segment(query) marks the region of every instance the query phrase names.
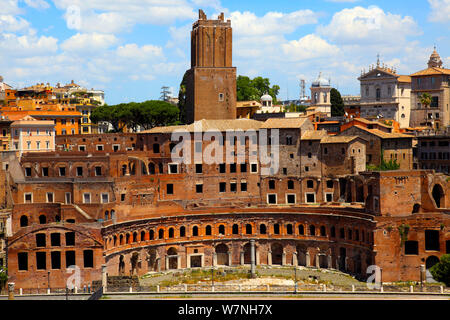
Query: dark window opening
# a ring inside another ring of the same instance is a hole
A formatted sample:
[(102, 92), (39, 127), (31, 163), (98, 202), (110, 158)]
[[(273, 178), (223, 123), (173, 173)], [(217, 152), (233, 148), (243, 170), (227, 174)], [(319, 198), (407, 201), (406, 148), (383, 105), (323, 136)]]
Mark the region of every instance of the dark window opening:
[(325, 226), (321, 226), (320, 229), (320, 236), (326, 236), (326, 230)]
[(149, 240), (154, 240), (154, 230), (150, 230), (149, 233)]
[(66, 168), (64, 167), (59, 167), (59, 175), (61, 176), (65, 176), (66, 174)]
[(53, 252), (51, 252), (51, 268), (54, 269), (61, 269), (61, 252), (57, 251)]
[(288, 235), (292, 235), (293, 233), (293, 228), (292, 224), (287, 224), (286, 228), (286, 232)]
[(195, 170), (196, 174), (202, 174), (203, 172), (202, 168), (202, 164), (196, 164), (195, 166)]
[(314, 181), (312, 180), (307, 180), (307, 188), (314, 188)]
[(211, 235), (212, 233), (212, 227), (209, 225), (207, 225), (205, 229), (205, 235)]
[(224, 182), (220, 182), (219, 185), (219, 192), (226, 192), (226, 183)]
[(333, 189), (333, 183), (334, 185), (333, 180), (327, 180), (326, 185), (327, 183), (327, 188), (331, 189), (332, 187)]
[(43, 167), (42, 170), (42, 176), (47, 177), (49, 173), (49, 168), (47, 167)]
[(46, 220), (47, 220), (45, 215), (40, 215), (39, 218), (39, 223), (42, 224), (46, 224)]
[(78, 167), (77, 166), (76, 171), (77, 176), (83, 176), (83, 167)]
[(94, 266), (93, 254), (93, 250), (84, 250), (83, 252), (84, 264), (84, 268), (93, 268)]
[(45, 270), (46, 268), (46, 253), (44, 252), (36, 252), (36, 269), (39, 270)]
[(225, 227), (224, 225), (220, 225), (219, 228), (218, 233), (222, 235), (225, 235)]
[(265, 224), (261, 224), (260, 227), (260, 232), (258, 233), (262, 234), (266, 234), (267, 230), (266, 226)]
[(251, 224), (246, 224), (246, 233), (247, 235), (251, 235), (252, 233), (252, 228)]
[(439, 231), (437, 230), (425, 230), (425, 250), (439, 251), (440, 250), (439, 239)]
[(232, 164), (230, 164), (230, 173), (236, 173), (236, 164), (234, 163)]
[(203, 184), (196, 184), (196, 193), (203, 193)]
[(173, 238), (174, 236), (174, 229), (173, 228), (169, 228), (169, 238)]
[(98, 166), (96, 166), (95, 169), (95, 175), (97, 176), (101, 176), (102, 174), (102, 168)]
[(405, 255), (418, 255), (418, 241), (405, 241)]
[(153, 148), (153, 153), (160, 153), (160, 148), (159, 144), (155, 143), (154, 145), (153, 143), (153, 147), (152, 150)]
[(180, 226), (180, 237), (185, 237), (186, 235), (186, 229), (183, 225), (181, 228)]
[(222, 173), (226, 173), (226, 165), (224, 164), (219, 164), (219, 172)]
[(296, 200), (295, 198), (297, 197), (293, 194), (289, 194), (288, 196), (287, 194), (287, 203), (290, 204), (295, 204)]
[(76, 258), (75, 251), (67, 251), (65, 252), (66, 260), (66, 268), (70, 267), (71, 266), (75, 266), (76, 264)]
[(269, 180), (268, 186), (269, 184), (269, 189), (274, 190), (275, 188), (275, 180)]
[(31, 176), (31, 172), (32, 172), (30, 167), (26, 167), (28, 168), (25, 168), (25, 175), (26, 177), (30, 177)]
[(60, 246), (61, 244), (60, 237), (60, 233), (52, 233), (50, 239), (51, 237), (51, 246)]
[(276, 235), (280, 234), (280, 225), (278, 224), (274, 224), (274, 234), (278, 234)]
[(309, 203), (315, 203), (315, 194), (306, 194), (306, 202)]
[(294, 189), (294, 181), (292, 180), (288, 180), (288, 189), (292, 189), (290, 190)]
[(198, 236), (198, 227), (196, 226), (194, 226), (192, 230), (192, 235), (194, 236)]
[(315, 236), (316, 232), (315, 231), (315, 226), (314, 225), (310, 225), (309, 229), (310, 231), (310, 235)]
[(166, 187), (167, 188), (167, 192), (166, 192), (168, 195), (172, 195), (173, 193), (173, 184), (167, 184)]
[(341, 239), (345, 239), (345, 230), (346, 229), (342, 228), (340, 230), (340, 237)]
[(303, 225), (299, 225), (298, 228), (299, 235), (304, 235), (304, 226)]
[(243, 173), (247, 172), (247, 164), (245, 163), (241, 163), (240, 166), (240, 171)]
[(27, 216), (23, 215), (22, 217), (21, 215), (20, 222), (20, 227), (24, 227), (28, 226), (28, 220)]
[(237, 224), (234, 224), (232, 228), (232, 234), (238, 234), (239, 232), (239, 228)]
[(28, 253), (24, 252), (20, 252), (19, 254), (18, 252), (18, 270), (21, 271), (27, 271), (28, 269)]
[(159, 229), (158, 236), (159, 239), (163, 239), (164, 237), (164, 230), (163, 229)]
[(276, 194), (269, 194), (268, 197), (268, 203), (271, 204), (277, 204), (277, 198)]
[(334, 226), (332, 226), (330, 230), (330, 236), (334, 238), (336, 235), (336, 231)]
[(241, 190), (242, 192), (246, 192), (247, 190), (247, 183), (245, 182), (241, 182)]
[(235, 182), (230, 182), (230, 192), (236, 192), (237, 190), (237, 183)]
[(40, 233), (36, 234), (36, 246), (39, 247), (46, 247), (46, 234), (45, 234)]

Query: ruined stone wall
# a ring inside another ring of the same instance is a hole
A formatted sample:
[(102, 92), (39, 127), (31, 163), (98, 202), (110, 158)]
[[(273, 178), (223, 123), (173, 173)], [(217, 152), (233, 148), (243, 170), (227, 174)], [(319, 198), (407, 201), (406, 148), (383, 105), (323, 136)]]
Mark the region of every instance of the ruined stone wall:
[(56, 135), (55, 139), (56, 149), (62, 151), (66, 150), (71, 151), (81, 151), (89, 153), (94, 153), (98, 151), (103, 152), (114, 152), (132, 150), (136, 149), (138, 133), (105, 133), (103, 134), (92, 134), (62, 135)]

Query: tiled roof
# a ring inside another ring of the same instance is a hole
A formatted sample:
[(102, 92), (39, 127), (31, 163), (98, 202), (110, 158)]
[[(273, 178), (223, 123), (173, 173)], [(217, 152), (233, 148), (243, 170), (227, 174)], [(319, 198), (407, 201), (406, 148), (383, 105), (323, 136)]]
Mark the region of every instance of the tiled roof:
[(270, 118), (265, 121), (261, 126), (261, 129), (268, 128), (299, 128), (309, 119), (306, 117), (299, 117), (297, 118)]
[(301, 140), (320, 140), (328, 135), (326, 130), (306, 130), (302, 135)]
[(443, 74), (447, 75), (450, 75), (450, 69), (446, 69), (435, 67), (430, 67), (432, 68), (428, 68), (415, 73), (411, 75), (411, 77), (416, 76), (437, 75), (441, 75)]
[(397, 80), (399, 81), (397, 82), (410, 83), (411, 83), (411, 77), (406, 75), (400, 75)]
[(324, 144), (328, 144), (337, 143), (335, 144), (342, 143), (348, 143), (360, 137), (356, 136), (327, 136), (321, 139), (320, 143)]
[(177, 130), (185, 130), (189, 132), (194, 132), (197, 128), (200, 129), (201, 127), (201, 132), (212, 131), (223, 132), (227, 130), (251, 130), (249, 129), (257, 130), (262, 126), (262, 122), (254, 120), (248, 119), (222, 120), (207, 120), (203, 119), (195, 122), (189, 125), (174, 126), (162, 127), (156, 127), (146, 131), (142, 131), (142, 133), (169, 133), (173, 132)]
[[(364, 127), (357, 125), (353, 126), (356, 127), (367, 132), (375, 135), (383, 139), (388, 139), (407, 138), (412, 138), (412, 136), (399, 133), (388, 133), (381, 131), (377, 129), (368, 129)], [(346, 131), (345, 129), (344, 133)]]

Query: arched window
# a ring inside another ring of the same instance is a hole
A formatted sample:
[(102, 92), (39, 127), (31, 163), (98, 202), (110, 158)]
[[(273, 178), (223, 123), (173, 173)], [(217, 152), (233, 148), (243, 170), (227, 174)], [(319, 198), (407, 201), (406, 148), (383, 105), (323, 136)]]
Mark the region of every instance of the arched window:
[(183, 226), (181, 226), (180, 229), (180, 237), (185, 237), (186, 233), (186, 228)]
[(250, 235), (251, 233), (252, 235), (252, 228), (251, 224), (246, 224), (246, 234)]
[(232, 228), (232, 232), (233, 234), (237, 234), (239, 233), (239, 229), (237, 224), (234, 224)]
[(119, 244), (122, 245), (124, 244), (124, 238), (122, 234), (121, 234), (119, 238)]
[(278, 223), (276, 224), (274, 224), (274, 234), (278, 234), (276, 235), (280, 234), (280, 227)]
[(299, 235), (304, 235), (304, 226), (303, 225), (299, 225), (298, 227)]
[(149, 233), (149, 240), (154, 240), (154, 230), (150, 230)]
[(225, 235), (225, 226), (224, 225), (220, 225), (219, 228), (219, 234), (221, 235)]
[(155, 164), (151, 162), (150, 162), (148, 166), (149, 170), (148, 169), (149, 173), (150, 174), (155, 174)]
[(113, 240), (113, 246), (116, 246), (117, 244), (117, 237), (118, 236), (114, 235)]
[(114, 219), (115, 217), (115, 210), (111, 210), (110, 215), (111, 219)]
[(140, 236), (140, 241), (145, 241), (145, 231), (141, 231)]
[(266, 234), (267, 230), (266, 226), (265, 224), (261, 224), (260, 227), (260, 234)]
[(195, 225), (192, 229), (192, 236), (198, 236), (198, 227), (196, 226)]
[(126, 244), (130, 243), (130, 235), (128, 232), (126, 235)]
[(334, 238), (336, 236), (335, 233), (336, 233), (335, 228), (333, 225), (330, 230), (330, 236)]
[(163, 239), (164, 237), (164, 230), (163, 229), (159, 229), (158, 234), (159, 239)]
[(286, 231), (288, 235), (292, 235), (293, 233), (293, 229), (292, 224), (287, 224), (286, 227)]
[(137, 232), (134, 232), (133, 235), (133, 242), (137, 242)]
[(27, 216), (23, 215), (22, 217), (21, 215), (20, 222), (20, 227), (24, 227), (28, 226), (28, 220)]
[(211, 235), (212, 233), (212, 229), (210, 225), (207, 225), (205, 229), (205, 235)]
[(315, 226), (314, 225), (310, 225), (309, 229), (310, 231), (310, 235), (316, 236), (315, 235)]
[(105, 215), (105, 220), (109, 220), (109, 211), (107, 210), (106, 209), (105, 213), (104, 217)]
[(42, 224), (46, 224), (46, 222), (47, 220), (45, 215), (40, 215), (39, 218), (39, 223)]
[(173, 228), (169, 228), (169, 238), (173, 238), (174, 236), (174, 229)]
[(326, 230), (325, 226), (321, 226), (320, 229), (320, 236), (326, 236)]

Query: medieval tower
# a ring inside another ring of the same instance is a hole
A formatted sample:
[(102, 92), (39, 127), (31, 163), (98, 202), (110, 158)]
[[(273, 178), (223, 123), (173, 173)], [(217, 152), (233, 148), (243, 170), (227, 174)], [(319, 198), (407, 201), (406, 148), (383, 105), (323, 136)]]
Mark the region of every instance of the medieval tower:
[(236, 119), (236, 68), (232, 66), (232, 29), (230, 20), (224, 21), (224, 15), (222, 12), (217, 20), (208, 20), (204, 12), (199, 9), (199, 20), (194, 23), (191, 33), (191, 69), (186, 72), (186, 122), (191, 123), (198, 120), (205, 119)]

